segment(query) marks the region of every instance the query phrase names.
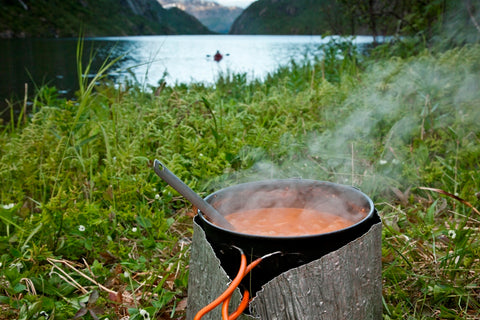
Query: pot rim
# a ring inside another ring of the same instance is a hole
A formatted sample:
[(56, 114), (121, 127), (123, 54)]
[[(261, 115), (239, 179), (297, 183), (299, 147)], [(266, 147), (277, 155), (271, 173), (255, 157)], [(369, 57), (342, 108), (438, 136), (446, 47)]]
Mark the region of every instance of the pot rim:
[(269, 236), (243, 233), (221, 227), (209, 221), (198, 208), (197, 212), (202, 221), (214, 228), (239, 236), (252, 239), (275, 240), (280, 240), (303, 239), (316, 238), (320, 236), (327, 236), (353, 229), (364, 223), (374, 215), (376, 211), (372, 200), (364, 193), (359, 189), (353, 186), (318, 180), (308, 179), (299, 179), (291, 178), (289, 179), (274, 179), (264, 180), (242, 183), (226, 187), (214, 192), (205, 197), (204, 200), (210, 203), (209, 200), (213, 198), (220, 193), (225, 193), (237, 189), (241, 189), (249, 185), (274, 185), (274, 183), (284, 183), (291, 182), (300, 183), (304, 182), (323, 185), (332, 186), (341, 189), (348, 189), (348, 190), (356, 193), (363, 198), (364, 198), (370, 207), (370, 211), (359, 221), (347, 227), (328, 232), (322, 233), (302, 235), (292, 236)]

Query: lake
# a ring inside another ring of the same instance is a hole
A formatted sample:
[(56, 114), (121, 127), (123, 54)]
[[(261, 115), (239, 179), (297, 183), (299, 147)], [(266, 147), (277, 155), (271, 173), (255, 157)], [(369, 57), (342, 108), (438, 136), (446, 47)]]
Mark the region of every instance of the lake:
[[(93, 66), (89, 76), (92, 77), (101, 64), (108, 58), (123, 56), (108, 75), (118, 84), (128, 80), (137, 82), (142, 85), (157, 86), (160, 80), (165, 80), (167, 84), (200, 82), (213, 85), (220, 74), (235, 73), (247, 74), (247, 80), (263, 79), (266, 75), (275, 71), (278, 67), (289, 63), (292, 59), (298, 62), (310, 59), (319, 54), (319, 46), (330, 41), (331, 37), (311, 36), (227, 35), (183, 35), (179, 36), (143, 36), (86, 38), (84, 44), (84, 66), (91, 60)], [(70, 98), (77, 87), (77, 78), (76, 54), (78, 39), (16, 39), (0, 40), (0, 97), (2, 113), (5, 114), (5, 99), (23, 100), (26, 82), (30, 96), (34, 93), (36, 87), (46, 84), (57, 87), (62, 94)], [(360, 46), (371, 43), (372, 38), (367, 36), (359, 36), (353, 41)], [(220, 62), (214, 61), (213, 56), (217, 50), (224, 56)]]

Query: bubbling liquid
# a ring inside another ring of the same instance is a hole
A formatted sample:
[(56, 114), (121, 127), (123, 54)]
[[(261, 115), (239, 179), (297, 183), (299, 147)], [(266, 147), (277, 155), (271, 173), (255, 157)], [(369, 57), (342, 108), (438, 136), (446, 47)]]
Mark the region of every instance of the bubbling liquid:
[(345, 228), (353, 224), (354, 222), (336, 215), (324, 212), (309, 209), (297, 208), (262, 208), (237, 212), (224, 216), (235, 228), (236, 232), (255, 235), (268, 236), (297, 236), (326, 233)]

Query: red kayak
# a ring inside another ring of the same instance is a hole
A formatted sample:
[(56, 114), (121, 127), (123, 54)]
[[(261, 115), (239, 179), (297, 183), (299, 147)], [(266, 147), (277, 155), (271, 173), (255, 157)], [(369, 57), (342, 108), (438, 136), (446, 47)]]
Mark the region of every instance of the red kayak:
[(213, 58), (214, 58), (214, 61), (220, 62), (218, 61), (222, 60), (223, 56), (218, 50), (217, 51)]

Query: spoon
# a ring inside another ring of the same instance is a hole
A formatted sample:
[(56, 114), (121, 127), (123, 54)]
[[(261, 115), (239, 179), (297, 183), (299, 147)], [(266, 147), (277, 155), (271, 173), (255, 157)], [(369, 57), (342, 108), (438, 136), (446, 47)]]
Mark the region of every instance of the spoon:
[(216, 209), (203, 199), (197, 194), (174, 174), (163, 165), (159, 160), (155, 159), (154, 162), (154, 169), (155, 173), (188, 200), (202, 212), (210, 221), (219, 226), (227, 229), (234, 230), (234, 226), (225, 219)]

